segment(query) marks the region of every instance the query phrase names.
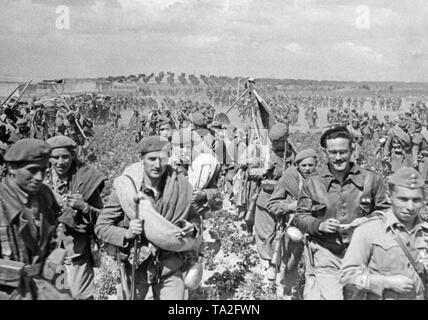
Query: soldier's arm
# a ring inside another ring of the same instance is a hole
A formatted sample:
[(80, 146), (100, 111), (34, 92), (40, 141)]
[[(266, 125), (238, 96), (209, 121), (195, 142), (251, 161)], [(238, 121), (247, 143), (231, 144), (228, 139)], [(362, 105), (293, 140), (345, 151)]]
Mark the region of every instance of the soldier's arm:
[(412, 159), (413, 163), (417, 163), (418, 161), (418, 157), (420, 149), (420, 146), (422, 142), (421, 136), (419, 134), (415, 136), (412, 142)]
[(127, 242), (125, 236), (127, 229), (122, 227), (118, 227), (117, 224), (123, 220), (124, 216), (124, 212), (120, 204), (116, 191), (113, 191), (108, 200), (106, 205), (99, 215), (94, 229), (96, 236), (104, 242), (120, 247), (127, 247)]
[(288, 195), (288, 192), (286, 191), (285, 184), (286, 175), (283, 175), (276, 185), (274, 190), (267, 204), (267, 208), (269, 212), (275, 215), (279, 215), (287, 213), (289, 210), (289, 202), (286, 200)]
[(370, 273), (368, 266), (372, 253), (372, 246), (369, 229), (362, 227), (364, 228), (357, 228), (354, 232), (349, 246), (342, 262), (340, 274), (340, 281), (343, 286), (352, 286), (373, 292), (381, 297), (384, 289), (385, 276)]
[(380, 175), (375, 174), (374, 183), (372, 188), (372, 194), (374, 198), (375, 205), (373, 210), (382, 210), (386, 209), (390, 206), (387, 201), (386, 198), (386, 187)]
[(312, 208), (313, 202), (311, 196), (311, 182), (309, 177), (304, 183), (300, 192), (297, 204), (296, 214), (294, 218), (294, 223), (303, 233), (307, 233), (315, 235), (319, 233), (319, 225), (321, 224), (322, 220), (312, 216)]

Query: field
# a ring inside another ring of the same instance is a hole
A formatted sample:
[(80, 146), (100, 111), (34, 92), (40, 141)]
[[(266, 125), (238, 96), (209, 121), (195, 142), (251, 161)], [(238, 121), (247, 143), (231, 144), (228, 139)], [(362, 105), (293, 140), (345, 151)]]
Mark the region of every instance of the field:
[[(204, 245), (200, 259), (204, 266), (204, 274), (202, 283), (198, 289), (189, 293), (189, 299), (297, 299), (296, 292), (291, 296), (283, 296), (274, 284), (264, 280), (264, 267), (256, 251), (253, 236), (247, 232), (243, 221), (239, 220), (236, 212), (229, 202), (225, 199), (223, 208), (204, 221)], [(103, 196), (105, 201), (110, 192), (112, 180), (120, 174), (126, 166), (138, 160), (136, 145), (126, 127), (132, 113), (131, 109), (123, 113), (120, 128), (116, 129), (108, 125), (96, 128), (96, 136), (91, 142), (91, 146), (97, 156), (97, 160), (93, 164), (105, 173), (109, 179)], [(109, 257), (104, 254), (102, 267), (97, 270), (96, 285), (96, 299), (116, 299), (116, 287), (118, 283), (118, 277), (116, 263)], [(309, 130), (304, 118), (304, 113), (300, 112), (298, 124), (292, 130), (291, 139), (297, 150), (307, 147), (312, 147), (319, 151), (319, 134), (321, 129)], [(364, 152), (368, 168), (379, 171), (380, 167), (379, 159), (373, 158), (375, 144), (368, 143)], [(327, 125), (326, 117), (327, 109), (318, 109), (319, 119), (318, 127), (323, 127)], [(239, 120), (237, 112), (233, 111), (230, 115), (231, 121), (239, 126), (244, 125)], [(384, 114), (390, 114), (392, 120), (396, 115), (392, 112), (382, 112), (378, 110), (374, 112), (382, 119)], [(366, 102), (365, 109), (371, 114), (371, 107)], [(226, 108), (219, 108), (218, 112), (222, 111)], [(405, 102), (405, 110), (409, 104)]]

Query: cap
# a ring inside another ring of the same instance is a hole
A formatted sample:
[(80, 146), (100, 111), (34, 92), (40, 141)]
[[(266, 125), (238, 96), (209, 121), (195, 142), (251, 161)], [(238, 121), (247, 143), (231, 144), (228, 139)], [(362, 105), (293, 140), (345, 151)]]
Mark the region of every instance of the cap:
[(350, 134), (348, 130), (345, 126), (339, 125), (333, 125), (329, 127), (328, 128), (326, 131), (325, 130), (321, 136), (320, 141), (321, 146), (325, 148), (326, 146), (326, 140), (327, 136), (333, 133), (339, 132), (343, 132), (349, 134)]
[(149, 136), (144, 138), (143, 138), (140, 143), (140, 153), (143, 155), (150, 152), (154, 152), (164, 150), (169, 150), (170, 144), (165, 138), (161, 138), (160, 136)]
[(201, 126), (206, 125), (206, 121), (204, 115), (200, 113), (195, 113), (192, 117), (192, 122), (196, 125)]
[(307, 148), (307, 149), (302, 150), (296, 154), (295, 161), (295, 163), (298, 163), (303, 160), (307, 158), (313, 157), (316, 158), (317, 156), (317, 154), (315, 150), (311, 148)]
[(4, 160), (7, 162), (32, 162), (44, 160), (48, 160), (50, 153), (51, 149), (49, 145), (42, 140), (30, 138), (26, 138), (18, 141), (11, 146), (7, 151), (4, 156)]
[(397, 186), (401, 186), (406, 188), (413, 189), (423, 188), (425, 184), (424, 185), (424, 180), (418, 171), (413, 168), (409, 167), (402, 167), (399, 169), (393, 174), (389, 177), (388, 182)]
[(283, 123), (278, 123), (274, 125), (273, 125), (268, 134), (271, 141), (274, 141), (279, 140), (287, 136), (289, 131), (289, 127), (287, 124)]
[(70, 138), (69, 137), (60, 135), (61, 136), (55, 136), (51, 138), (50, 138), (46, 141), (47, 143), (51, 148), (51, 149), (62, 148), (73, 148), (77, 147), (77, 144)]

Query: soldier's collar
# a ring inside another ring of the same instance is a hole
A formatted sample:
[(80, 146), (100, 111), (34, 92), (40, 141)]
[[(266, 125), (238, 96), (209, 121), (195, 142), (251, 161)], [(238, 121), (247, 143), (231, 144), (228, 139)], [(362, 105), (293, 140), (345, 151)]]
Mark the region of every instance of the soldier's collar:
[(395, 215), (392, 210), (392, 208), (389, 208), (385, 211), (383, 211), (383, 214), (385, 229), (387, 231), (394, 227), (406, 230), (410, 233), (412, 233), (424, 227), (426, 228), (427, 223), (422, 220), (419, 216), (417, 218), (413, 229), (411, 230), (407, 230), (407, 229), (398, 219)]
[[(364, 181), (363, 176), (359, 173), (361, 173), (361, 167), (355, 163), (351, 162), (351, 166), (347, 176), (346, 180), (350, 179), (355, 185), (359, 187), (363, 187), (364, 183)], [(335, 178), (333, 174), (330, 170), (329, 165), (325, 165), (321, 170), (320, 175), (324, 178), (329, 178), (332, 180), (336, 179)]]

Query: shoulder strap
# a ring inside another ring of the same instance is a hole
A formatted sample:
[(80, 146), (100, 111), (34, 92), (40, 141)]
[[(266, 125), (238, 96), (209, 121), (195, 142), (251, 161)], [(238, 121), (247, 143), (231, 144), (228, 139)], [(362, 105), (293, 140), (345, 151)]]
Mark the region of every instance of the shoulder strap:
[(420, 279), (423, 285), (425, 293), (426, 296), (428, 292), (428, 288), (424, 280), (425, 276), (424, 275), (419, 269), (416, 262), (407, 248), (402, 239), (393, 227), (391, 229), (399, 245), (416, 272)]

